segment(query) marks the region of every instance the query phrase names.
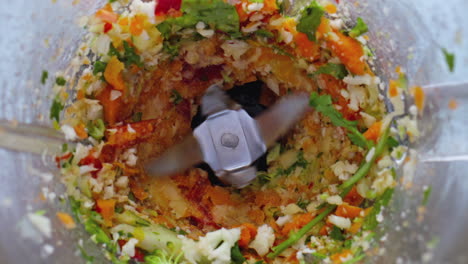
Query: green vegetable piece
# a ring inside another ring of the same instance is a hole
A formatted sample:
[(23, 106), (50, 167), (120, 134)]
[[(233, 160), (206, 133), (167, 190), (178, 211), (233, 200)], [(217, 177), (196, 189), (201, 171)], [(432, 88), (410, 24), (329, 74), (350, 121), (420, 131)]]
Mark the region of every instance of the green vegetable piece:
[(88, 232), (94, 236), (96, 243), (102, 243), (107, 245), (111, 245), (112, 243), (112, 241), (108, 236), (98, 224), (92, 220), (89, 220), (84, 223), (85, 229)]
[(231, 249), (231, 263), (237, 264), (241, 264), (245, 262), (246, 260), (246, 259), (242, 254), (239, 247), (238, 243), (236, 241), (236, 243)]
[(64, 86), (66, 84), (66, 80), (62, 77), (60, 76), (58, 77), (57, 77), (55, 81), (57, 85), (62, 86)]
[(344, 241), (345, 239), (345, 238), (342, 232), (338, 227), (334, 226), (333, 227), (330, 233), (330, 237), (335, 240), (340, 241)]
[(400, 145), (399, 141), (397, 140), (393, 137), (389, 137), (388, 140), (388, 145), (390, 149), (394, 148)]
[(314, 107), (316, 111), (317, 111), (330, 118), (333, 125), (338, 126), (345, 128), (348, 132), (348, 137), (354, 144), (363, 148), (367, 148), (371, 145), (363, 135), (357, 128), (357, 123), (352, 121), (346, 120), (339, 111), (334, 108), (332, 104), (332, 100), (330, 95), (319, 95), (315, 92), (313, 92), (310, 97), (310, 106)]
[(179, 92), (175, 89), (173, 89), (171, 95), (170, 99), (171, 101), (174, 105), (178, 105), (181, 101), (182, 103), (183, 98)]
[(124, 223), (134, 226), (149, 226), (152, 224), (147, 220), (142, 218), (133, 212), (127, 210), (120, 214), (116, 214), (115, 217), (118, 221)]
[(170, 55), (172, 59), (178, 56), (179, 55), (180, 43), (171, 44), (169, 41), (164, 41), (163, 44), (163, 52), (164, 52)]
[(380, 212), (382, 208), (382, 207), (387, 206), (392, 197), (394, 190), (393, 188), (389, 188), (385, 190), (385, 192), (379, 197), (378, 197), (374, 204), (370, 213), (366, 217), (364, 220), (363, 227), (364, 230), (373, 230), (377, 227), (379, 223), (377, 220), (377, 216)]
[(327, 255), (316, 252), (312, 252), (314, 253), (311, 253), (311, 255), (317, 258), (322, 260), (327, 258)]
[(271, 32), (267, 30), (261, 29), (260, 29), (256, 31), (255, 30), (255, 34), (260, 37), (269, 38), (273, 38), (274, 36), (275, 35)]
[(327, 74), (332, 76), (336, 78), (341, 80), (345, 78), (348, 74), (348, 72), (346, 68), (343, 64), (337, 64), (329, 63), (325, 65), (320, 67), (315, 73), (314, 75), (323, 74)]
[(345, 262), (342, 263), (344, 264), (353, 264), (358, 262), (363, 259), (366, 255), (365, 254), (361, 254), (357, 256), (352, 259), (349, 260)]
[(86, 264), (90, 264), (94, 262), (94, 257), (87, 254), (87, 253), (82, 246), (78, 245), (78, 248), (81, 254), (81, 255), (86, 262)]
[(104, 136), (104, 135), (106, 128), (103, 120), (101, 119), (96, 119), (98, 120), (90, 121), (87, 125), (88, 134), (97, 140), (101, 140)]
[(321, 22), (321, 19), (325, 12), (322, 6), (318, 2), (314, 0), (309, 6), (304, 9), (299, 20), (297, 27), (297, 31), (304, 33), (308, 36), (308, 39), (315, 42), (316, 40), (316, 32)]
[(276, 246), (272, 248), (272, 252), (267, 255), (270, 258), (275, 258), (285, 250), (296, 243), (305, 235), (316, 225), (320, 222), (329, 214), (336, 209), (336, 205), (329, 205), (322, 213), (317, 216), (311, 221), (299, 230), (290, 234), (287, 240)]
[(183, 254), (181, 252), (178, 256), (170, 255), (164, 250), (162, 250), (156, 249), (152, 254), (145, 256), (145, 263), (150, 264), (174, 264), (179, 263), (181, 258)]
[(358, 37), (368, 32), (368, 27), (366, 23), (364, 22), (362, 18), (358, 17), (357, 20), (356, 24), (349, 32), (349, 36), (353, 37), (354, 38)]
[(423, 196), (422, 205), (425, 206), (428, 204), (430, 196), (432, 192), (432, 186), (430, 186), (424, 191)]
[(48, 79), (48, 71), (44, 70), (42, 71), (41, 80), (41, 84), (45, 85), (43, 84), (45, 84), (47, 79)]
[(139, 67), (143, 67), (143, 64), (140, 57), (136, 52), (134, 48), (135, 47), (130, 46), (130, 44), (126, 41), (123, 42), (124, 52), (124, 56), (123, 60), (122, 60), (127, 67), (133, 64), (137, 65)]
[(58, 123), (60, 120), (60, 113), (64, 108), (64, 106), (61, 101), (58, 95), (54, 98), (50, 110), (50, 119), (53, 120), (55, 119)]
[(450, 72), (454, 72), (455, 66), (455, 55), (454, 53), (450, 53), (447, 49), (443, 48), (442, 47), (442, 51), (444, 55), (446, 63), (447, 64), (450, 71)]
[(93, 75), (97, 75), (99, 73), (104, 73), (105, 70), (107, 66), (107, 63), (101, 61), (97, 61), (94, 63), (93, 74)]

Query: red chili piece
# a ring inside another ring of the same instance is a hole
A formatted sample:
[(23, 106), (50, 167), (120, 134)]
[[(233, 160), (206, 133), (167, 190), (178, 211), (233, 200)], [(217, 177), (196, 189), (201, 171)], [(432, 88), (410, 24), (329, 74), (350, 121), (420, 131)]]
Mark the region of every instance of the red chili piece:
[(104, 33), (106, 33), (112, 29), (113, 27), (114, 26), (110, 23), (108, 23), (106, 22), (104, 26)]
[(155, 15), (163, 15), (167, 13), (168, 13), (168, 11), (172, 9), (176, 10), (180, 10), (182, 0), (159, 0), (156, 6), (155, 11)]

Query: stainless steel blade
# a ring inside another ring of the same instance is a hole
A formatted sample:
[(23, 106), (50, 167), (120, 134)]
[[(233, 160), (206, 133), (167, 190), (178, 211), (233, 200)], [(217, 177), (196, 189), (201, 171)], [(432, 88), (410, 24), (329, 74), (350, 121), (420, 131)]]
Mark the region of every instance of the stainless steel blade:
[(158, 158), (157, 159), (148, 161), (145, 167), (148, 173), (153, 176), (165, 176), (170, 175), (191, 167), (199, 163), (203, 162), (203, 154), (200, 147), (198, 142), (194, 136), (192, 134), (186, 138), (180, 143), (172, 147)]
[(277, 140), (296, 124), (310, 108), (309, 105), (309, 96), (305, 93), (298, 93), (283, 97), (279, 102), (274, 105), (255, 119), (256, 120), (262, 137), (267, 147), (274, 145)]

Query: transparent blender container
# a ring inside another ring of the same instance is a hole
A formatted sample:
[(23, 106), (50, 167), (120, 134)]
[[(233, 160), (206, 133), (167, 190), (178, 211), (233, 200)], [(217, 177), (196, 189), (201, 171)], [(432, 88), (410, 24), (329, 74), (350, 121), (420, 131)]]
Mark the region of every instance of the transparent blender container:
[[(468, 246), (464, 243), (468, 233), (468, 180), (468, 114), (468, 84), (468, 58), (468, 18), (465, 13), (468, 8), (467, 0), (449, 0), (442, 2), (435, 0), (382, 0), (341, 0), (341, 4), (347, 6), (345, 13), (353, 19), (360, 16), (368, 23), (370, 31), (370, 47), (376, 52), (378, 72), (385, 81), (396, 77), (395, 67), (400, 66), (405, 69), (411, 85), (422, 85), (426, 94), (426, 110), (418, 122), (423, 136), (414, 146), (418, 154), (418, 162), (413, 174), (407, 170), (399, 170), (403, 182), (396, 192), (389, 208), (385, 212), (381, 233), (385, 234), (378, 243), (379, 248), (366, 262), (374, 263), (468, 263)], [(52, 82), (55, 78), (54, 73), (66, 67), (70, 62), (86, 30), (76, 25), (81, 16), (92, 14), (108, 0), (56, 0), (27, 0), (3, 1), (0, 16), (1, 33), (0, 44), (0, 120), (51, 126), (49, 115)], [(102, 255), (81, 226), (71, 231), (64, 229), (55, 216), (58, 211), (70, 212), (66, 202), (60, 202), (59, 196), (64, 190), (60, 182), (58, 172), (49, 154), (55, 150), (44, 149), (43, 155), (0, 149), (0, 228), (0, 263), (84, 263), (77, 246), (82, 244), (90, 255), (95, 256), (95, 263), (106, 263)], [(45, 208), (47, 216), (52, 220), (53, 231), (50, 238), (40, 239), (24, 229), (23, 223), (26, 213)], [(445, 48), (456, 55), (455, 73), (449, 72), (441, 48)], [(420, 209), (424, 193), (430, 185), (433, 190), (424, 212)], [(27, 141), (36, 147), (43, 148), (41, 138), (31, 138)], [(49, 71), (49, 78), (44, 86), (40, 81), (43, 70)], [(292, 7), (293, 11), (309, 1), (296, 0)], [(41, 193), (53, 193), (58, 196), (49, 195), (45, 201), (39, 198)], [(13, 142), (19, 145), (25, 142)]]

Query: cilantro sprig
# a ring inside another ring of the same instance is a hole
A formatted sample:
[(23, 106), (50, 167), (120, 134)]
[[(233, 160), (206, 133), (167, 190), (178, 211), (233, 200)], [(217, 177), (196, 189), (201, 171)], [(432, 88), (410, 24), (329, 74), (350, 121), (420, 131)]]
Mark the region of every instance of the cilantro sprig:
[(320, 67), (313, 75), (314, 76), (318, 75), (319, 74), (327, 74), (332, 76), (336, 78), (341, 80), (348, 76), (348, 72), (346, 68), (343, 64), (339, 64), (329, 63)]
[[(111, 42), (108, 55), (111, 56), (117, 56), (118, 59), (125, 64), (126, 68), (134, 64), (139, 67), (143, 67), (143, 63), (140, 56), (137, 54), (135, 48), (130, 45), (127, 41), (123, 41), (123, 52), (121, 52), (113, 46)], [(104, 71), (106, 65), (100, 65), (98, 66), (100, 71)]]
[(442, 51), (444, 55), (446, 63), (451, 73), (452, 71), (453, 73), (455, 66), (455, 54), (448, 51), (447, 49), (443, 48), (442, 47)]
[(330, 95), (319, 95), (315, 92), (313, 92), (310, 97), (310, 106), (314, 107), (316, 111), (317, 111), (328, 117), (335, 126), (339, 126), (345, 128), (348, 132), (348, 137), (354, 144), (363, 148), (367, 148), (371, 145), (363, 135), (357, 128), (357, 122), (346, 120), (341, 113), (332, 106), (332, 100)]
[(58, 95), (54, 98), (50, 110), (50, 119), (53, 120), (55, 119), (58, 123), (60, 120), (60, 114), (61, 112), (64, 108), (64, 106), (61, 101)]
[(350, 30), (348, 34), (352, 37), (355, 38), (360, 36), (368, 32), (368, 27), (367, 25), (362, 18), (358, 17), (356, 23), (356, 25)]
[(315, 42), (316, 40), (316, 32), (321, 22), (321, 19), (325, 12), (323, 7), (316, 1), (313, 1), (309, 6), (304, 9), (301, 15), (297, 28), (298, 31), (304, 33), (308, 36), (308, 39)]

